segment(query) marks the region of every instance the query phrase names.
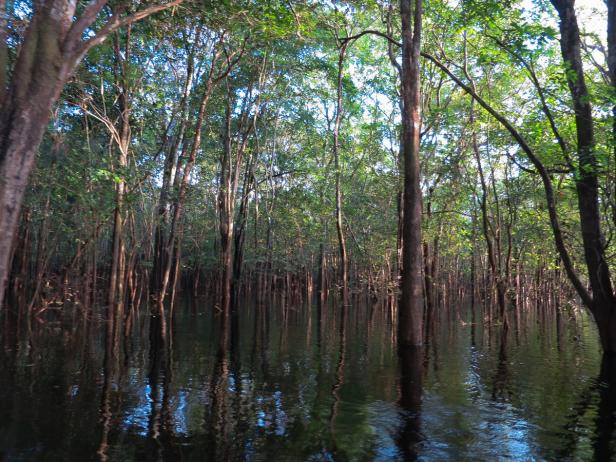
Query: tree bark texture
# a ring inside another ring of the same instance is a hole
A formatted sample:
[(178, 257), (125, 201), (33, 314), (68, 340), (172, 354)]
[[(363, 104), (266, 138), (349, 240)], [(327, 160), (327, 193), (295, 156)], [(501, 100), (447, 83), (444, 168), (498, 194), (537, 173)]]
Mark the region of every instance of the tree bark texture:
[(410, 0), (400, 0), (400, 10), (402, 25), (402, 71), (401, 75), (402, 123), (401, 149), (404, 167), (404, 198), (402, 275), (398, 325), (398, 341), (400, 346), (420, 346), (423, 342), (423, 303), (421, 222), (422, 202), (420, 183), (420, 164), (419, 160), (421, 119), (420, 72), (419, 68), (422, 10), (422, 0), (415, 0), (412, 12)]
[(551, 0), (560, 17), (561, 51), (566, 70), (567, 80), (573, 103), (575, 118), (578, 158), (578, 170), (576, 178), (576, 187), (581, 230), (584, 253), (592, 295), (592, 301), (589, 307), (597, 322), (604, 351), (616, 354), (616, 299), (614, 295), (609, 268), (605, 256), (605, 244), (601, 229), (601, 219), (599, 205), (598, 164), (596, 154), (592, 110), (585, 80), (580, 48), (580, 34), (574, 7), (574, 0)]

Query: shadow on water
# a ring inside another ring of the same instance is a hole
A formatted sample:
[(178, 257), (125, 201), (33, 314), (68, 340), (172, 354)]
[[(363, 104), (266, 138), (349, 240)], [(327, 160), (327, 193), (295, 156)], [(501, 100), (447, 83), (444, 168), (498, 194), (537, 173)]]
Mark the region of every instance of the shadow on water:
[(209, 301), (188, 299), (173, 312), (163, 336), (159, 319), (136, 311), (130, 328), (121, 328), (105, 313), (80, 317), (57, 312), (27, 328), (5, 332), (16, 320), (3, 320), (0, 359), (0, 460), (23, 461), (53, 460), (192, 461), (278, 460), (333, 461), (393, 460), (609, 460), (615, 458), (616, 366), (613, 359), (601, 359), (594, 327), (585, 314), (549, 316), (530, 311), (518, 315), (509, 334), (482, 324), (481, 309), (462, 310), (454, 317), (441, 312), (430, 325), (425, 348), (397, 350), (391, 305), (353, 295), (349, 306), (333, 299), (310, 307), (290, 305), (286, 299), (273, 295), (268, 302), (245, 303), (223, 315)]
[(616, 358), (604, 354), (601, 363), (600, 373), (596, 378), (589, 381), (579, 394), (573, 408), (559, 434), (562, 442), (561, 446), (551, 459), (558, 460), (574, 460), (571, 456), (587, 445), (588, 460), (603, 461), (610, 461), (616, 459), (616, 438)]

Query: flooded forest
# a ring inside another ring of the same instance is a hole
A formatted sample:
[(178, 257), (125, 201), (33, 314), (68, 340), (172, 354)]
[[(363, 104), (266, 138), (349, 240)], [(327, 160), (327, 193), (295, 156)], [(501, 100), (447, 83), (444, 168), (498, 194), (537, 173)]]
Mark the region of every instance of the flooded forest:
[(0, 461), (616, 461), (616, 0), (0, 0)]

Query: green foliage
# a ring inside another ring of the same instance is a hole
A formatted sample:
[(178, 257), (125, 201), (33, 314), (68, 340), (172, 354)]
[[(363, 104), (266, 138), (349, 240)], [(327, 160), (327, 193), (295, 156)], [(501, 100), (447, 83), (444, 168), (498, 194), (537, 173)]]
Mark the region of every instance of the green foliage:
[[(340, 39), (369, 29), (384, 31), (389, 9), (386, 3), (374, 0), (331, 2), (284, 0), (204, 0), (197, 5), (185, 6), (182, 14), (165, 14), (131, 26), (130, 59), (118, 64), (112, 39), (91, 51), (56, 108), (54, 123), (45, 139), (27, 202), (35, 216), (33, 223), (40, 224), (47, 196), (53, 212), (53, 234), (71, 236), (58, 247), (58, 258), (70, 259), (78, 242), (86, 242), (98, 226), (100, 242), (109, 238), (117, 185), (127, 184), (126, 209), (135, 224), (129, 240), (141, 255), (151, 255), (165, 159), (178, 134), (182, 117), (188, 118), (184, 137), (176, 151), (187, 153), (192, 145), (196, 113), (216, 49), (221, 53), (213, 75), (229, 74), (217, 81), (205, 116), (202, 139), (184, 208), (183, 262), (186, 268), (217, 269), (220, 246), (217, 208), (227, 100), (232, 97), (231, 134), (235, 150), (253, 117), (254, 123), (239, 170), (236, 216), (242, 196), (249, 195), (244, 259), (249, 266), (271, 259), (281, 267), (296, 268), (314, 264), (321, 242), (329, 254), (336, 254), (332, 144)], [(582, 262), (575, 202), (575, 130), (564, 69), (560, 57), (555, 17), (549, 2), (487, 1), (466, 0), (461, 3), (437, 0), (426, 2), (424, 50), (435, 55), (466, 82), (471, 77), (478, 93), (517, 127), (553, 175), (557, 190), (558, 211), (577, 265)], [(475, 126), (469, 125), (470, 101), (437, 67), (422, 61), (423, 124), (422, 165), (424, 204), (424, 239), (431, 244), (439, 240), (442, 258), (465, 258), (486, 253), (481, 228), (479, 173), (470, 138), (476, 132), (481, 163), (491, 190), (486, 204), (490, 226), (511, 238), (513, 264), (552, 265), (556, 262), (541, 185), (532, 167), (508, 132), (475, 105)], [(387, 40), (371, 33), (348, 44), (342, 79), (343, 116), (339, 133), (345, 231), (351, 259), (365, 269), (395, 264), (400, 176), (398, 142), (400, 121), (398, 75), (390, 60)], [(602, 191), (611, 191), (615, 181), (610, 109), (614, 93), (588, 55), (588, 80), (592, 104), (596, 107), (597, 156)], [(120, 65), (130, 93), (131, 131), (128, 166), (119, 167), (118, 150), (108, 125), (119, 126)], [(195, 74), (185, 115), (179, 108), (190, 53), (194, 53)], [(566, 156), (557, 141), (528, 69), (535, 73), (547, 107), (570, 152)], [(251, 90), (248, 106), (260, 100), (258, 115), (249, 110), (242, 117), (242, 102)], [(250, 158), (254, 159), (253, 177), (244, 191), (243, 176)], [(391, 25), (393, 39), (399, 40), (399, 19), (394, 7)], [(604, 192), (600, 203), (607, 213), (612, 196)], [(128, 37), (124, 29), (115, 38), (122, 46)], [(606, 218), (607, 235), (612, 236), (614, 223)], [(391, 50), (396, 59), (400, 50), (394, 45)], [(224, 31), (224, 45), (216, 45)]]

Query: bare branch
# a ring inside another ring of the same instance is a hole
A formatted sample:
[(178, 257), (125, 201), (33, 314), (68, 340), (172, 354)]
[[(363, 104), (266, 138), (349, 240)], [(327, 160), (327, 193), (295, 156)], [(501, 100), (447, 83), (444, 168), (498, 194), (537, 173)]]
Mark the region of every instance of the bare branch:
[(344, 43), (356, 40), (368, 34), (372, 35), (376, 35), (385, 39), (390, 43), (396, 46), (401, 47), (402, 45), (391, 37), (385, 33), (380, 31), (374, 30), (365, 30), (355, 35), (342, 38), (339, 39), (341, 43)]

